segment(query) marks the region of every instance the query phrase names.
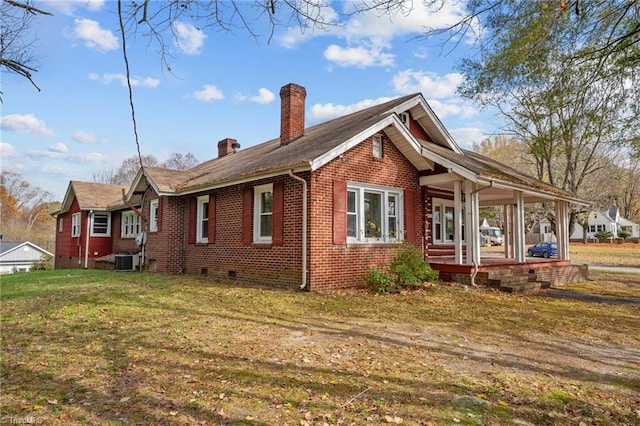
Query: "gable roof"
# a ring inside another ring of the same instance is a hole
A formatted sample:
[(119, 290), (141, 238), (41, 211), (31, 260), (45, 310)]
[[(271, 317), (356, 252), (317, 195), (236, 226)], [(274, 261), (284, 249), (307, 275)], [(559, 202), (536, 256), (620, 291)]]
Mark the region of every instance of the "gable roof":
[(38, 251), (50, 256), (53, 256), (53, 254), (46, 250), (28, 241), (8, 242), (0, 241), (0, 257), (4, 256), (24, 246), (29, 246)]
[(70, 211), (74, 197), (76, 199), (81, 210), (100, 210), (102, 211), (113, 210), (124, 206), (123, 197), (123, 190), (125, 191), (129, 188), (123, 185), (119, 185), (77, 181), (70, 181), (61, 206), (59, 211), (52, 213), (53, 216)]
[[(483, 185), (495, 186), (493, 190), (483, 192), (485, 200), (505, 200), (506, 191), (524, 191), (528, 202), (557, 198), (581, 204), (588, 204), (573, 194), (521, 173), (515, 169), (458, 146), (421, 94), (417, 93), (401, 97), (307, 128), (301, 136), (286, 144), (282, 144), (279, 138), (207, 161), (185, 171), (179, 171), (147, 166), (140, 170), (127, 195), (127, 201), (138, 202), (134, 197), (150, 185), (159, 195), (183, 195), (278, 175), (309, 170), (316, 170), (373, 135), (384, 132), (405, 157), (420, 171), (434, 170), (434, 163), (439, 163), (455, 175)], [(411, 117), (418, 122), (427, 135), (428, 140), (417, 139), (401, 121), (399, 114), (409, 111)], [(450, 178), (444, 174), (437, 178), (445, 181)]]
[[(204, 162), (186, 171), (178, 171), (152, 167), (146, 167), (140, 171), (127, 197), (131, 197), (145, 175), (156, 191), (161, 194), (183, 194), (247, 180), (254, 180), (264, 176), (285, 173), (289, 170), (299, 171), (316, 169), (363, 140), (393, 124), (397, 127), (403, 127), (396, 110), (404, 104), (426, 104), (420, 93), (402, 97), (355, 112), (305, 129), (304, 134), (296, 140), (282, 146), (279, 138), (218, 158)], [(414, 150), (416, 154), (412, 160), (418, 169), (427, 169), (431, 167), (430, 163), (420, 155), (419, 143), (415, 142), (412, 148), (408, 146), (412, 140), (406, 133), (403, 138), (395, 138), (394, 143), (407, 145), (402, 148), (406, 151)], [(429, 120), (431, 116), (423, 114), (422, 120)], [(440, 138), (443, 144), (450, 139)], [(451, 138), (450, 143), (456, 146)]]

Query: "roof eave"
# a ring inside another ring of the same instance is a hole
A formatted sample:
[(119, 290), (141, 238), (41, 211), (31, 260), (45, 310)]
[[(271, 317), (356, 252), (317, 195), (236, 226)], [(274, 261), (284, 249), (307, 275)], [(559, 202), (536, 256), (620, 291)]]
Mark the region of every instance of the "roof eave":
[(477, 183), (491, 185), (496, 187), (500, 187), (507, 189), (523, 192), (539, 196), (546, 199), (567, 201), (568, 202), (580, 205), (586, 206), (590, 205), (590, 203), (578, 197), (572, 196), (568, 194), (565, 195), (530, 186), (502, 180), (498, 178), (484, 176), (480, 176)]
[(423, 118), (412, 109), (419, 106), (423, 111), (430, 122), (434, 127), (438, 135), (434, 135), (425, 128), (422, 126), (430, 137), (437, 141), (441, 141), (446, 143), (450, 149), (459, 154), (462, 154), (462, 149), (456, 142), (425, 99), (422, 94), (417, 94), (416, 96), (397, 106), (393, 110), (394, 112), (399, 113), (409, 110), (419, 123), (422, 118)]
[(311, 170), (310, 162), (304, 162), (275, 169), (228, 180), (188, 187), (183, 190), (177, 191), (161, 191), (157, 193), (162, 196), (180, 196), (193, 194), (215, 189), (222, 188), (268, 178), (284, 175), (288, 175), (290, 171), (297, 173)]

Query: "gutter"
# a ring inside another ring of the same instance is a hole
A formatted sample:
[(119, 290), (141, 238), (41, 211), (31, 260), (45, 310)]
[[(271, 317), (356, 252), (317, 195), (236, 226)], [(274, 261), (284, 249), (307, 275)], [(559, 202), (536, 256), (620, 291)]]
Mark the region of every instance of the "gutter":
[(85, 252), (85, 261), (84, 268), (88, 270), (88, 264), (89, 248), (91, 224), (91, 218), (93, 214), (93, 210), (90, 210), (88, 215), (87, 218), (86, 237)]
[(302, 277), (301, 284), (298, 290), (305, 290), (307, 283), (307, 228), (308, 194), (307, 181), (304, 179), (294, 174), (293, 170), (289, 170), (289, 176), (298, 181), (302, 183), (303, 187), (302, 219)]

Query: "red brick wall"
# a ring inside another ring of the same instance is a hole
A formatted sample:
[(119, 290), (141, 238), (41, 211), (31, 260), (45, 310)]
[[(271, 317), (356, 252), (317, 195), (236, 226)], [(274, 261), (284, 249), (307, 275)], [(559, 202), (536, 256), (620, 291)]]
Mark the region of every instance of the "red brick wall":
[[(281, 287), (294, 288), (301, 284), (302, 222), (302, 184), (286, 175), (272, 179), (256, 181), (251, 183), (213, 190), (216, 194), (215, 235), (215, 242), (210, 244), (188, 244), (189, 199), (210, 193), (204, 192), (182, 197), (169, 197), (162, 200), (162, 223), (160, 232), (147, 234), (147, 258), (150, 264), (154, 264), (157, 272), (182, 272), (194, 274), (206, 273), (207, 276), (220, 279), (229, 279), (231, 275), (235, 275), (234, 281), (255, 285), (265, 285)], [(243, 245), (242, 240), (242, 196), (244, 188), (275, 182), (276, 180), (284, 183), (284, 232), (282, 245)], [(145, 213), (149, 210), (146, 203)]]
[[(201, 274), (220, 279), (232, 279), (242, 283), (291, 288), (296, 288), (302, 283), (302, 184), (288, 176), (272, 178), (214, 190), (216, 203), (215, 226), (215, 242), (208, 244), (189, 244), (189, 205), (192, 198), (211, 193), (205, 192), (178, 197), (163, 197), (161, 204), (161, 231), (147, 234), (146, 264), (159, 272)], [(344, 154), (343, 159), (336, 159), (313, 173), (308, 172), (298, 174), (309, 182), (308, 265), (308, 287), (315, 292), (360, 286), (369, 266), (377, 266), (390, 261), (400, 244), (334, 244), (332, 227), (333, 215), (333, 180), (337, 179), (417, 191), (414, 204), (416, 245), (421, 248), (424, 225), (424, 195), (419, 185), (419, 173), (385, 136), (383, 140), (384, 159), (374, 159), (372, 155), (372, 140), (368, 139)], [(244, 189), (278, 181), (284, 184), (283, 245), (266, 245), (242, 244), (243, 195)], [(142, 210), (147, 216), (149, 211), (148, 203), (156, 195), (148, 195)]]
[[(112, 247), (110, 253), (119, 254), (130, 254), (137, 253), (139, 249), (135, 241), (135, 237), (122, 237), (122, 231), (121, 227), (122, 221), (122, 213), (131, 210), (127, 209), (125, 210), (112, 212)], [(143, 225), (141, 229), (144, 230), (144, 224), (147, 223), (143, 221)]]
[[(374, 159), (372, 155), (372, 138), (368, 139), (345, 153), (342, 159), (337, 158), (315, 172), (312, 177), (310, 188), (310, 229), (312, 233), (310, 244), (310, 289), (319, 292), (362, 286), (362, 279), (367, 273), (369, 267), (375, 267), (389, 262), (400, 244), (333, 244), (332, 219), (333, 204), (332, 195), (334, 179), (380, 185), (417, 191), (415, 206), (415, 218), (424, 218), (424, 213), (418, 171), (397, 149), (385, 135), (383, 139), (383, 159)], [(416, 220), (416, 246), (421, 247), (423, 233), (423, 221)]]

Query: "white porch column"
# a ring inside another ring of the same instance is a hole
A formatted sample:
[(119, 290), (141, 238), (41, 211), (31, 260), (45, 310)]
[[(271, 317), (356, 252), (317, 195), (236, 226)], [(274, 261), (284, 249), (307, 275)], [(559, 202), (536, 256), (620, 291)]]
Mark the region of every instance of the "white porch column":
[(472, 257), (473, 249), (472, 242), (474, 237), (472, 224), (474, 219), (473, 216), (473, 207), (471, 202), (472, 198), (472, 182), (465, 180), (463, 183), (464, 200), (465, 218), (465, 240), (467, 249), (464, 264), (472, 264)]
[(469, 238), (467, 240), (467, 264), (475, 264), (480, 265), (481, 261), (480, 250), (480, 242), (479, 201), (479, 195), (477, 189), (477, 184), (469, 181), (467, 181), (465, 191), (467, 215), (469, 221), (465, 224), (468, 229)]
[(570, 234), (569, 229), (569, 220), (568, 203), (565, 201), (556, 201), (555, 204), (556, 228), (556, 239), (558, 250), (558, 256), (559, 260), (569, 260), (569, 240)]
[(525, 254), (525, 237), (524, 214), (524, 201), (523, 194), (520, 190), (515, 192), (514, 233), (514, 248), (515, 258), (517, 263), (525, 263), (526, 259)]
[(462, 199), (461, 182), (457, 179), (454, 183), (454, 254), (454, 260), (456, 264), (463, 264), (462, 229), (462, 223), (463, 219), (462, 212)]
[(504, 247), (504, 258), (514, 258), (513, 241), (513, 222), (512, 218), (513, 210), (511, 205), (503, 205), (503, 213), (504, 233), (503, 237)]

